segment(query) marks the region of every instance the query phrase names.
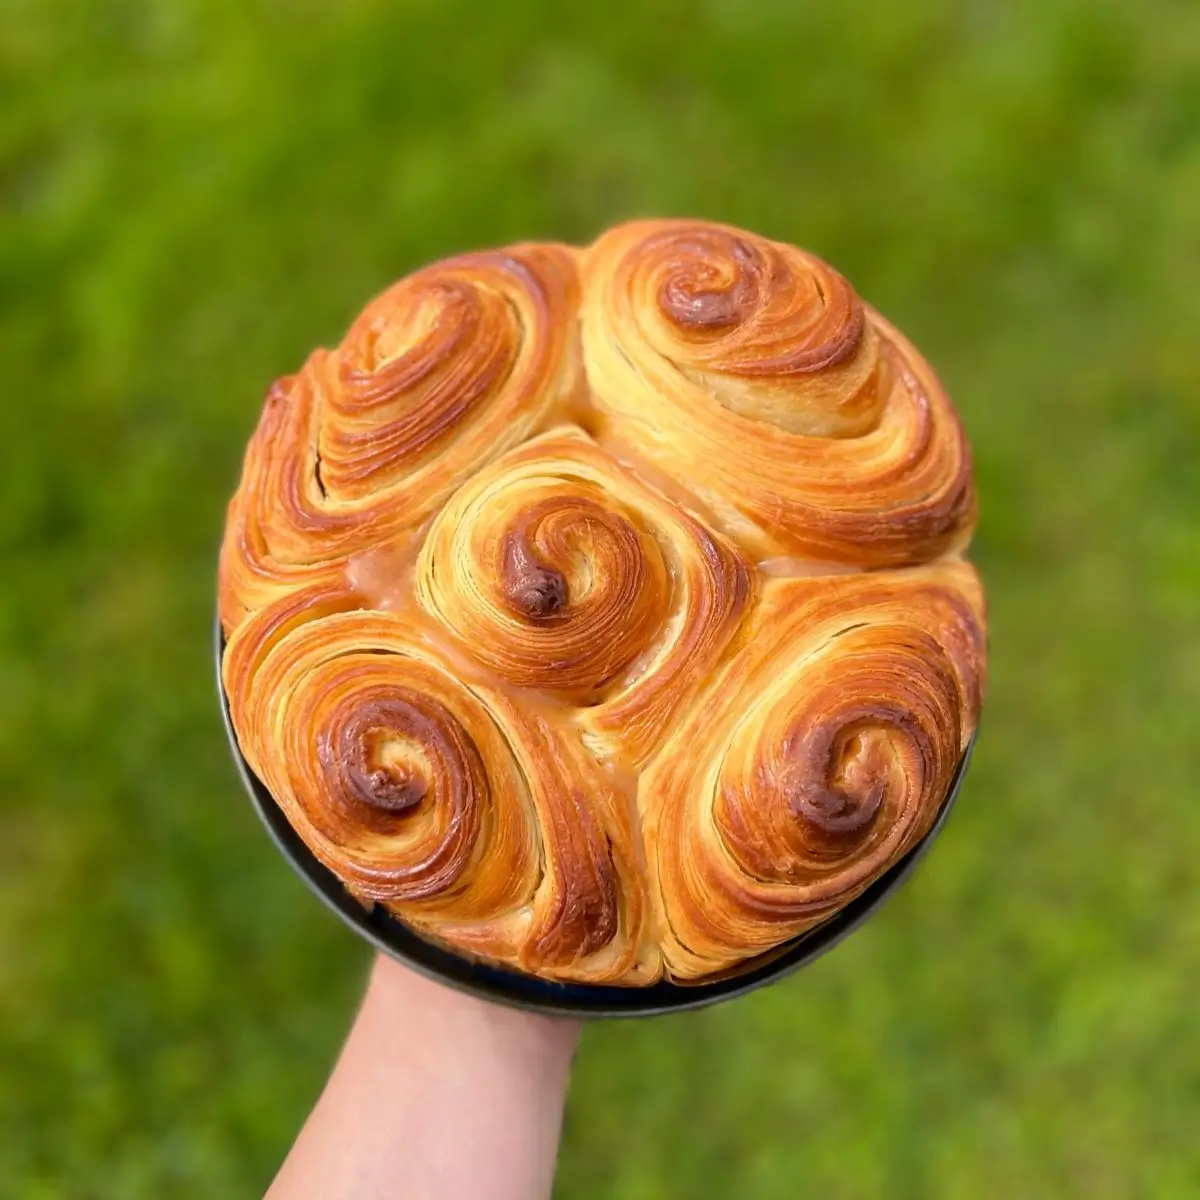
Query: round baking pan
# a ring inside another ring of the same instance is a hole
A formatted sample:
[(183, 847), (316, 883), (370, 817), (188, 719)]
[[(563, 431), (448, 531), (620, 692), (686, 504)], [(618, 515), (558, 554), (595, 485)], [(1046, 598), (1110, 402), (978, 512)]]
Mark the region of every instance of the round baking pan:
[(946, 799), (932, 828), (912, 849), (851, 902), (821, 924), (726, 976), (687, 986), (664, 981), (644, 988), (551, 982), (465, 958), (429, 942), (377, 904), (369, 909), (348, 894), (336, 876), (313, 856), (243, 757), (231, 723), (229, 707), (221, 679), (223, 640), (218, 621), (216, 633), (217, 685), (233, 760), (254, 807), (275, 844), (312, 891), (362, 937), (378, 949), (426, 976), (485, 999), (550, 1015), (581, 1017), (610, 1017), (655, 1015), (702, 1007), (746, 993), (785, 976), (816, 960), (869, 918), (909, 875), (942, 829), (964, 778), (974, 745), (973, 736), (952, 778)]

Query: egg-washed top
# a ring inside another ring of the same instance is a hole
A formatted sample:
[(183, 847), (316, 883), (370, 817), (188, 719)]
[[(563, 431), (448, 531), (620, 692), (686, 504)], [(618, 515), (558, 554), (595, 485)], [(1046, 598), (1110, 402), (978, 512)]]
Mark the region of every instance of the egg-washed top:
[(335, 350), (320, 350), (270, 389), (229, 512), (219, 571), (224, 683), (240, 749), (307, 846), (361, 901), (382, 904), (420, 934), (452, 949), (546, 978), (623, 985), (698, 980), (735, 969), (834, 914), (909, 850), (932, 825), (979, 716), (985, 652), (983, 591), (963, 555), (977, 514), (968, 445), (949, 400), (921, 355), (831, 268), (809, 253), (720, 224), (653, 220), (615, 227), (586, 249), (535, 243), (447, 259), (399, 281), (368, 305)]

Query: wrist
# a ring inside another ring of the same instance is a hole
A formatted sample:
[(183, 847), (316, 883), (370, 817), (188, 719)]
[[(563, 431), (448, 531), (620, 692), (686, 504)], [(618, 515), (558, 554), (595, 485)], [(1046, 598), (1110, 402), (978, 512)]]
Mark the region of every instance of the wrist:
[(525, 1200), (550, 1194), (570, 1063), (580, 1034), (580, 1023), (506, 1009), (447, 988), (381, 957), (373, 965), (364, 1000), (328, 1085), (270, 1195), (285, 1200), (405, 1196), (432, 1197), (469, 1195), (480, 1200)]
[(488, 1002), (422, 976), (382, 954), (373, 963), (363, 1006), (402, 1022), (411, 1029), (423, 1029), (438, 1037), (470, 1038), (476, 1046), (501, 1059), (513, 1056), (527, 1065), (535, 1064), (565, 1076), (579, 1041), (581, 1025), (580, 1021), (531, 1013)]

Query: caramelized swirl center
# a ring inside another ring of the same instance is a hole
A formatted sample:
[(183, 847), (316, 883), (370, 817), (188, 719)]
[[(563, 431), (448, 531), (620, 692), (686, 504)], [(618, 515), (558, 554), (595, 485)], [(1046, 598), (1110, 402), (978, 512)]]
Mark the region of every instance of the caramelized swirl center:
[(743, 321), (759, 306), (764, 263), (752, 247), (742, 239), (730, 238), (725, 256), (712, 255), (711, 239), (697, 237), (679, 240), (673, 248), (675, 252), (666, 265), (666, 274), (658, 288), (658, 304), (665, 314), (684, 331), (718, 332)]
[(547, 479), (512, 483), (480, 498), (440, 540), (436, 532), (429, 567), (418, 574), (431, 590), (425, 603), (451, 627), (484, 665), (517, 686), (546, 688), (588, 703), (650, 645), (671, 607), (671, 577), (658, 540), (644, 528), (637, 514), (588, 481)]
[(606, 623), (620, 618), (619, 608), (638, 609), (640, 594), (647, 581), (647, 556), (658, 550), (627, 516), (599, 498), (585, 495), (544, 497), (525, 508), (506, 533), (499, 575), (502, 592), (514, 612), (533, 621), (553, 616)]
[(824, 723), (795, 729), (786, 740), (781, 752), (785, 761), (775, 785), (797, 818), (811, 829), (813, 836), (833, 843), (844, 843), (865, 835), (880, 810), (896, 762), (885, 730), (855, 723), (840, 728)]
[(419, 808), (426, 801), (456, 809), (486, 791), (486, 777), (477, 750), (466, 731), (448, 709), (432, 697), (401, 688), (380, 689), (356, 698), (352, 707), (335, 713), (331, 723), (318, 742), (318, 759), (328, 791), (344, 805), (365, 807), (376, 815), (372, 824), (391, 822)]
[(692, 363), (720, 372), (751, 377), (811, 375), (845, 363), (855, 355), (864, 336), (864, 307), (847, 281), (826, 264), (764, 241), (756, 243), (721, 228), (697, 228), (667, 232), (642, 244), (637, 253), (656, 295), (658, 309), (689, 342)]

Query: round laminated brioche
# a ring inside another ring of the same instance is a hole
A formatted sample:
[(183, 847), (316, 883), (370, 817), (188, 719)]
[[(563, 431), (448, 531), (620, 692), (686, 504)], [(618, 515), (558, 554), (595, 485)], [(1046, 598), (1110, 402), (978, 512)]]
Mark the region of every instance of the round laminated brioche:
[(550, 980), (625, 986), (698, 982), (740, 970), (836, 914), (911, 850), (933, 826), (979, 719), (985, 668), (985, 599), (965, 552), (977, 516), (969, 448), (952, 404), (920, 353), (813, 254), (723, 225), (665, 219), (619, 225), (586, 248), (535, 243), (452, 258), (408, 275), (368, 304), (336, 349), (319, 351), (269, 390), (229, 511), (219, 567), (224, 687), (240, 751), (306, 846), (363, 903), (380, 905), (425, 939), (459, 954)]

